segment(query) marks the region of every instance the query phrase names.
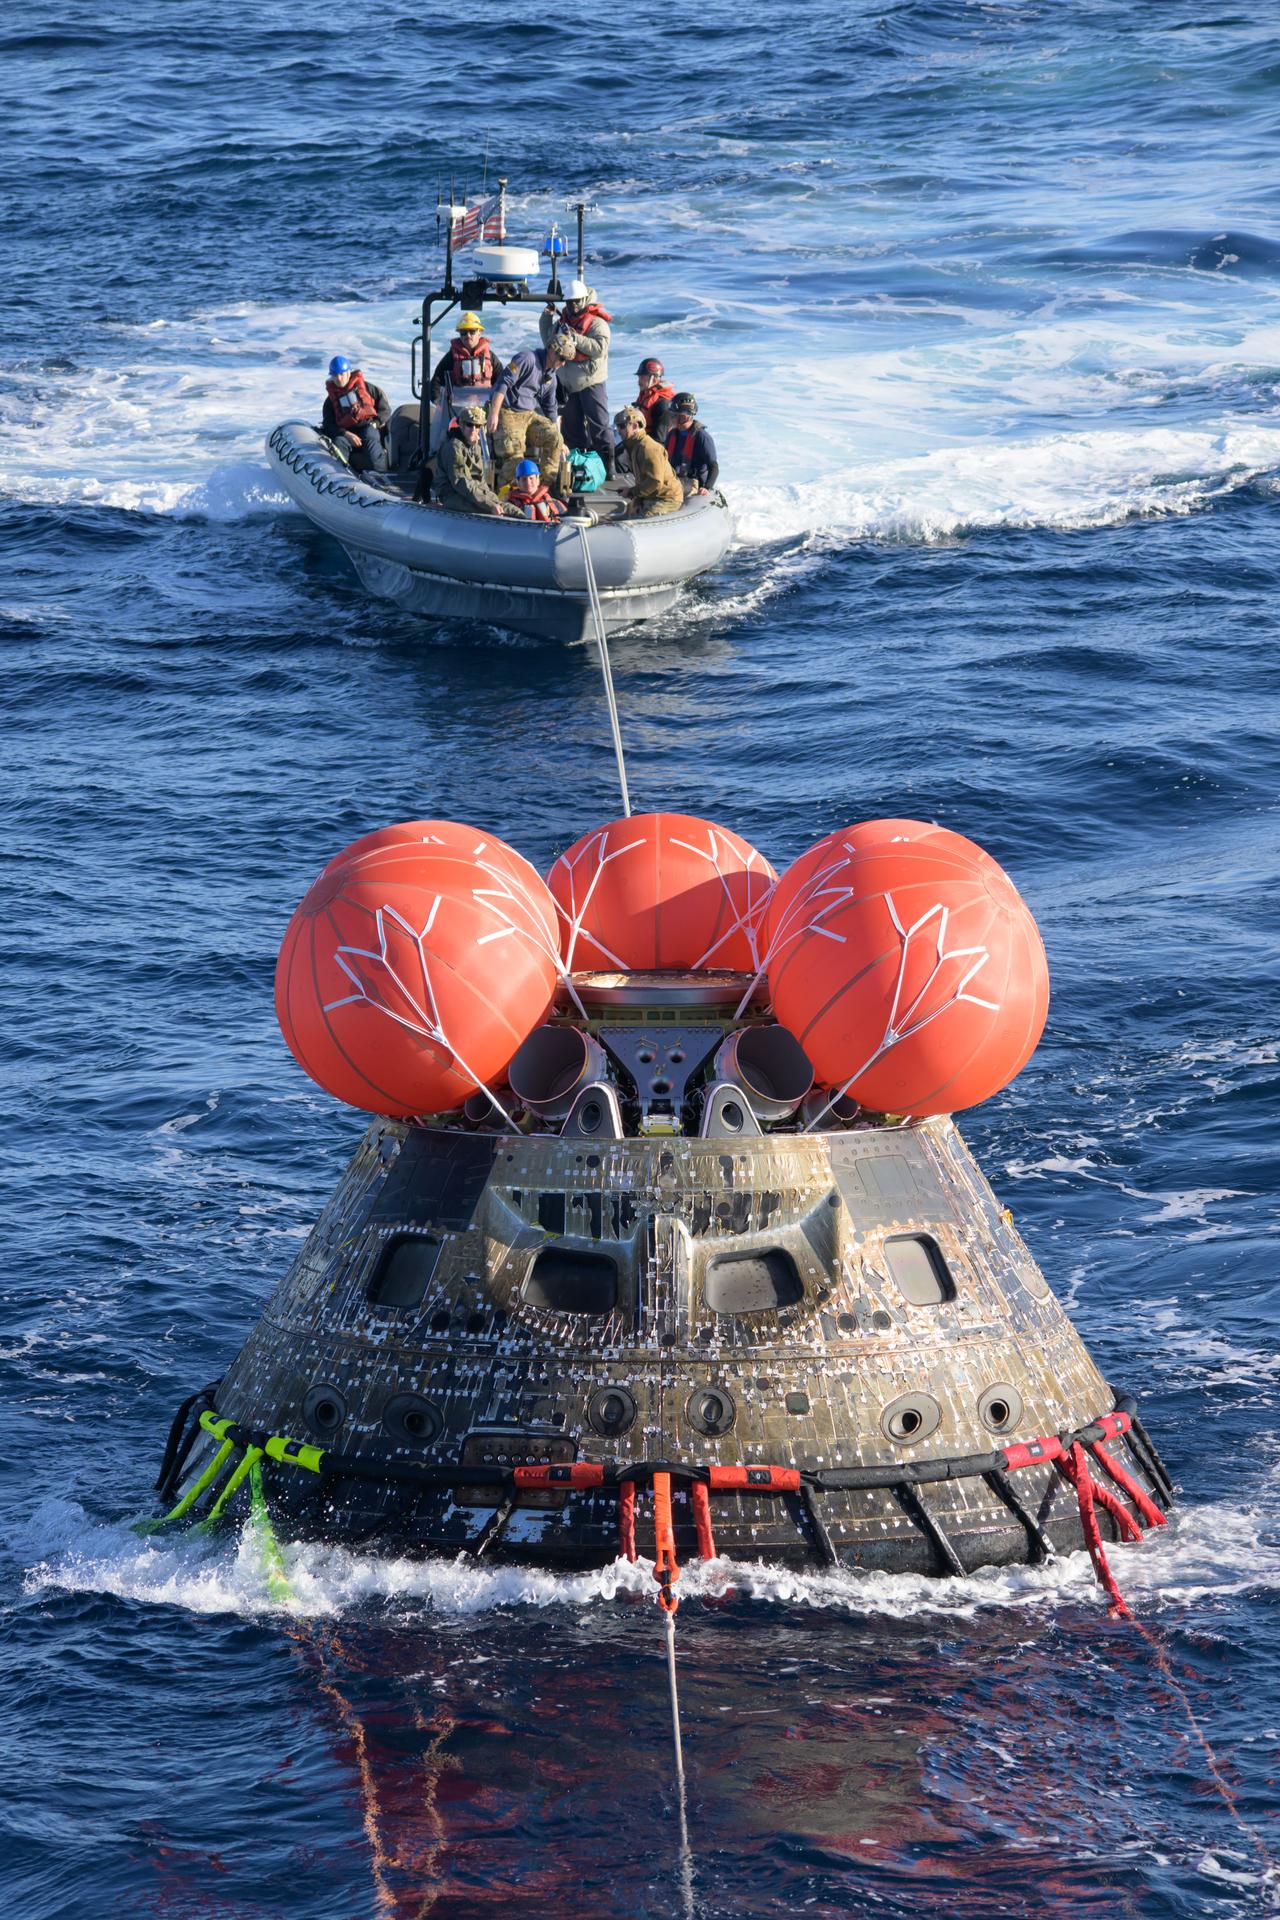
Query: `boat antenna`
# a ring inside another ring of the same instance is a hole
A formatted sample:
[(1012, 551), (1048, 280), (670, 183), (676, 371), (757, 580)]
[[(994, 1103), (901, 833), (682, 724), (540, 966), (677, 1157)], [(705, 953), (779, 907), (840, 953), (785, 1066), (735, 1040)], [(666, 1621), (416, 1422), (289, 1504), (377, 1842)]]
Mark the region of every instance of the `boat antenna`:
[(485, 194), (487, 187), (487, 175), (491, 134), (491, 130), (486, 130), (483, 163), (481, 197)]
[(621, 736), (619, 715), (608, 650), (602, 606), (587, 535), (589, 521), (578, 522), (589, 605), (593, 619), (621, 792), (624, 817), (629, 817), (632, 811)]

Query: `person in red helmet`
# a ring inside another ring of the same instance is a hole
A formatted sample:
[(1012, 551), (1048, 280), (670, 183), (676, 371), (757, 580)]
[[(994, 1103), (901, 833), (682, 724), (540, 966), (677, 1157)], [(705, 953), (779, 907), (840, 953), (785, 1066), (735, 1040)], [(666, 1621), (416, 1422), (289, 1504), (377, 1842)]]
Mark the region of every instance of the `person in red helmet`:
[(664, 364), (654, 356), (641, 361), (637, 369), (638, 393), (634, 404), (645, 417), (648, 434), (664, 446), (667, 435), (674, 423), (671, 413), (671, 403), (674, 397), (674, 387), (666, 381)]

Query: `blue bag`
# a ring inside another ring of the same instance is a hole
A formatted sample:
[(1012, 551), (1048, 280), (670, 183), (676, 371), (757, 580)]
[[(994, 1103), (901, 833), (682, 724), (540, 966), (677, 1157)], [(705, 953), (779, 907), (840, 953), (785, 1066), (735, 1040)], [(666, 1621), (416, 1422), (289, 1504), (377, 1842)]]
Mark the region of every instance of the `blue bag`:
[(570, 449), (569, 462), (573, 491), (584, 494), (596, 491), (605, 483), (606, 473), (602, 458), (594, 451), (584, 452)]

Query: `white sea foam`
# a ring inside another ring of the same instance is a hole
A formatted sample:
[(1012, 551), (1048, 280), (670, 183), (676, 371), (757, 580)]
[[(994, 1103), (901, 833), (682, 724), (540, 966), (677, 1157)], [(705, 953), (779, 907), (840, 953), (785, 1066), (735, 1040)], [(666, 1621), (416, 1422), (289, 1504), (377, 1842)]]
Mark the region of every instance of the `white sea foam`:
[[(1280, 466), (1280, 425), (1259, 408), (1280, 353), (1280, 327), (1217, 322), (1171, 303), (1114, 321), (1043, 314), (1011, 325), (993, 311), (867, 298), (816, 305), (783, 333), (775, 304), (665, 291), (645, 306), (669, 316), (629, 331), (614, 382), (616, 400), (630, 391), (631, 352), (659, 351), (702, 397), (745, 543), (949, 540), (964, 531), (991, 528), (1093, 529), (1137, 516), (1187, 514)], [(264, 435), (278, 419), (319, 417), (326, 357), (337, 346), (350, 353), (397, 399), (405, 397), (406, 344), (417, 324), (409, 292), (366, 303), (234, 307), (107, 335), (112, 355), (93, 368), (17, 368), (0, 403), (0, 493), (21, 501), (230, 522), (290, 510), (261, 453)], [(493, 319), (494, 345), (503, 354), (531, 336), (532, 320), (518, 312)]]
[[(570, 1575), (459, 1560), (422, 1561), (313, 1545), (284, 1545), (283, 1554), (292, 1600), (273, 1598), (259, 1540), (249, 1527), (234, 1541), (205, 1542), (190, 1536), (142, 1540), (125, 1528), (93, 1526), (72, 1502), (48, 1502), (13, 1543), (28, 1566), (26, 1589), (100, 1593), (143, 1604), (176, 1606), (198, 1614), (267, 1614), (284, 1611), (322, 1619), (390, 1601), (458, 1619), (510, 1608), (586, 1607), (655, 1596), (651, 1563), (618, 1561), (600, 1570)], [(811, 1572), (722, 1560), (686, 1565), (679, 1588), (687, 1600), (720, 1598), (731, 1592), (742, 1605), (761, 1603), (860, 1616), (969, 1619), (994, 1611), (1042, 1612), (1072, 1606), (1105, 1605), (1083, 1551), (1038, 1567), (988, 1568), (961, 1580), (851, 1571)], [(1111, 1552), (1120, 1586), (1137, 1611), (1177, 1610), (1243, 1593), (1280, 1590), (1280, 1553), (1262, 1511), (1219, 1503), (1179, 1510), (1167, 1530)]]

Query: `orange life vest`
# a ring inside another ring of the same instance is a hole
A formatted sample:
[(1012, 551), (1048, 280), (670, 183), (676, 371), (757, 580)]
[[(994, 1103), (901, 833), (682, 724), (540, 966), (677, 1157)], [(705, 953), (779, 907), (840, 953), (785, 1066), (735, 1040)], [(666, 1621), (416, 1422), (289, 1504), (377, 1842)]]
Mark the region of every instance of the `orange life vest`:
[(679, 474), (682, 466), (687, 470), (693, 455), (694, 445), (699, 429), (696, 424), (687, 430), (671, 429), (666, 438), (666, 450), (674, 470)]
[(554, 500), (546, 483), (540, 480), (532, 483), (526, 482), (523, 487), (515, 483), (508, 489), (507, 498), (508, 502), (522, 509), (526, 517), (534, 520), (549, 521), (558, 518), (563, 509), (562, 505)]
[[(583, 334), (588, 332), (591, 322), (597, 318), (611, 324), (612, 317), (599, 303), (592, 303), (576, 313), (566, 305), (560, 317), (562, 324), (571, 330)], [(574, 358), (579, 360), (584, 359), (585, 355), (579, 353)]]
[(654, 385), (638, 396), (635, 404), (645, 417), (646, 424), (651, 430), (655, 412), (674, 398), (674, 387), (670, 385)]
[(450, 382), (452, 387), (491, 386), (494, 375), (494, 359), (491, 344), (483, 334), (474, 347), (469, 347), (457, 336), (451, 342)]
[(339, 430), (355, 429), (377, 419), (377, 405), (369, 391), (361, 371), (356, 370), (352, 376), (350, 384), (340, 391), (334, 379), (327, 380), (327, 392), (332, 403)]

